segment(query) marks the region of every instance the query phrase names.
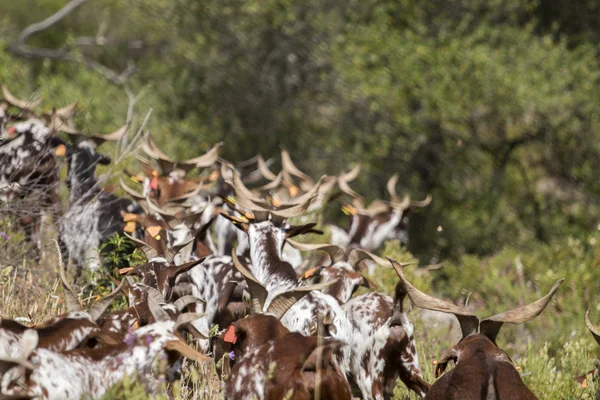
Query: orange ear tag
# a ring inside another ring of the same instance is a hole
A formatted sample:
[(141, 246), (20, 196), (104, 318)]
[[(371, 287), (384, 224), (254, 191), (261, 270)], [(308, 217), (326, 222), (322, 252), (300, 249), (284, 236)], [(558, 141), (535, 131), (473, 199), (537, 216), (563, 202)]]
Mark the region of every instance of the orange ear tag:
[(237, 341), (237, 337), (235, 333), (235, 329), (233, 325), (230, 325), (224, 336), (224, 340), (226, 343), (230, 343), (235, 344)]
[(220, 174), (219, 173), (217, 170), (215, 170), (211, 172), (208, 179), (212, 182), (217, 180), (218, 179)]
[(289, 187), (288, 191), (291, 197), (295, 197), (297, 196), (299, 192), (299, 188), (293, 185), (290, 187)]
[(281, 202), (277, 197), (273, 197), (271, 203), (272, 201), (272, 205), (276, 207), (280, 207), (281, 206)]
[(66, 153), (66, 146), (61, 144), (62, 145), (57, 146), (55, 150), (55, 155), (58, 156), (64, 156)]
[(150, 236), (158, 240), (158, 238), (157, 237), (160, 232), (161, 228), (160, 226), (151, 226), (145, 229), (150, 234)]
[(129, 221), (124, 228), (124, 231), (128, 233), (131, 233), (135, 231), (136, 227), (136, 222), (134, 221)]
[(317, 268), (312, 268), (308, 270), (303, 274), (303, 278), (305, 278), (306, 279), (311, 277), (314, 276), (317, 270)]
[(125, 222), (127, 222), (136, 221), (138, 216), (136, 215), (138, 214), (126, 213), (122, 213), (124, 223)]

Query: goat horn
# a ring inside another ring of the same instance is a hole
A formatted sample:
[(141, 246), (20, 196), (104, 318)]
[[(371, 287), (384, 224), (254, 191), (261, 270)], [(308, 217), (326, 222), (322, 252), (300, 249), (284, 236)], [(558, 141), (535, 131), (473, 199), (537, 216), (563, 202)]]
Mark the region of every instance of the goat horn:
[(120, 184), (124, 191), (133, 197), (137, 199), (145, 199), (145, 197), (142, 192), (139, 192), (131, 188), (123, 181), (122, 177), (119, 177), (119, 180)]
[(552, 287), (548, 294), (534, 302), (490, 317), (482, 320), (480, 323), (480, 332), (488, 337), (493, 341), (495, 341), (497, 334), (504, 323), (509, 323), (516, 324), (530, 321), (539, 315), (545, 309), (555, 293), (563, 282), (565, 280), (561, 278)]
[(592, 324), (589, 319), (589, 317), (590, 309), (588, 309), (585, 315), (585, 322), (587, 326), (597, 343), (600, 344), (600, 330), (592, 325)]
[(70, 118), (75, 110), (77, 109), (78, 105), (78, 101), (75, 102), (62, 108), (60, 108), (55, 110), (55, 114), (62, 118), (66, 119)]
[(274, 181), (277, 177), (268, 167), (263, 157), (259, 154), (257, 157), (257, 166), (258, 170), (264, 178), (270, 180), (270, 181)]
[(176, 324), (174, 329), (176, 330), (180, 328), (182, 326), (191, 322), (199, 319), (205, 316), (206, 314), (195, 313), (187, 312), (189, 313), (185, 313), (181, 314), (177, 317)]
[(317, 290), (321, 290), (334, 284), (334, 281), (330, 281), (313, 285), (301, 286), (291, 290), (282, 293), (276, 296), (267, 307), (267, 312), (279, 319), (281, 319), (290, 308), (298, 301), (313, 291)]
[[(355, 269), (357, 269), (360, 262), (364, 260), (370, 260), (381, 266), (389, 268), (393, 265), (387, 260), (372, 253), (362, 249), (353, 249), (349, 252), (348, 259), (348, 263)], [(403, 267), (410, 264), (401, 264), (402, 268)]]
[(194, 296), (190, 295), (186, 295), (179, 298), (174, 302), (175, 307), (181, 312), (184, 308), (191, 304), (197, 303), (199, 301), (206, 302), (203, 300), (199, 299)]
[(174, 206), (166, 204), (167, 205), (160, 206), (147, 196), (146, 200), (151, 211), (155, 212), (161, 215), (164, 215), (172, 217), (177, 217), (178, 214), (185, 211), (185, 207), (179, 206)]
[(114, 291), (104, 297), (93, 304), (89, 312), (90, 316), (93, 321), (97, 321), (101, 317), (112, 302), (120, 293), (123, 288), (126, 281), (124, 278), (119, 285), (118, 285)]
[(374, 200), (374, 201), (370, 203), (368, 207), (365, 209), (360, 209), (359, 207), (359, 210), (372, 217), (374, 217), (378, 215), (386, 212), (390, 209), (390, 205), (386, 204), (384, 201), (380, 200)]
[(358, 176), (360, 172), (361, 168), (361, 164), (357, 164), (353, 169), (348, 172), (343, 173), (339, 175), (338, 180), (341, 180), (345, 182), (349, 182), (355, 180)]
[(269, 183), (257, 188), (256, 190), (261, 191), (266, 191), (273, 190), (277, 188), (281, 185), (283, 177), (282, 173), (277, 174), (279, 175), (274, 175), (274, 179), (269, 182)]
[(331, 260), (331, 265), (343, 259), (344, 255), (344, 249), (336, 245), (330, 244), (307, 244), (298, 242), (291, 239), (286, 239), (286, 242), (296, 249), (302, 251), (314, 251), (318, 250), (325, 251), (329, 256)]
[[(190, 244), (195, 241), (195, 236), (192, 236), (192, 238), (185, 242), (180, 244), (169, 247), (165, 250), (165, 257), (168, 262), (171, 263), (173, 262), (175, 256), (184, 248)], [(197, 263), (201, 263), (204, 259), (204, 258), (201, 259), (193, 262)]]
[(405, 277), (402, 270), (402, 266), (393, 258), (387, 257), (396, 271), (399, 277), (406, 289), (409, 297), (414, 304), (420, 308), (447, 313), (454, 314), (457, 318), (461, 327), (463, 338), (478, 332), (479, 319), (473, 314), (455, 305), (426, 294), (420, 291), (409, 282)]
[(425, 207), (431, 203), (432, 199), (431, 195), (427, 195), (425, 199), (421, 201), (410, 201), (410, 206), (415, 207), (420, 207), (418, 208)]
[(177, 163), (178, 164), (192, 164), (196, 167), (200, 168), (204, 168), (213, 165), (217, 161), (218, 157), (218, 152), (220, 148), (225, 142), (219, 142), (212, 147), (208, 152), (201, 156)]
[(117, 141), (122, 139), (127, 133), (130, 124), (126, 124), (114, 132), (107, 134), (103, 135), (97, 134), (89, 135), (89, 137), (93, 139), (98, 146), (106, 141)]
[(281, 148), (281, 158), (282, 170), (287, 171), (288, 173), (312, 184), (313, 180), (307, 175), (298, 169), (293, 162), (289, 153), (285, 148)]
[(144, 135), (141, 141), (141, 147), (144, 152), (151, 157), (155, 159), (162, 160), (170, 162), (175, 162), (157, 147), (152, 140), (150, 133), (146, 133), (148, 134)]
[(181, 340), (172, 340), (165, 343), (164, 349), (168, 350), (172, 350), (177, 352), (183, 356), (194, 361), (201, 362), (205, 362), (212, 361), (212, 358), (209, 357), (191, 348), (191, 347)]
[(232, 261), (237, 270), (243, 275), (247, 283), (251, 301), (251, 308), (254, 313), (262, 313), (268, 294), (267, 290), (241, 262), (236, 253), (235, 247), (232, 251)]
[(161, 304), (165, 304), (164, 298), (160, 292), (156, 288), (148, 286), (144, 284), (139, 283), (137, 285), (147, 292), (147, 299), (148, 307), (152, 315), (157, 322), (164, 321), (170, 321), (171, 319), (169, 315), (161, 306)]
[(396, 173), (389, 179), (386, 185), (387, 190), (390, 195), (390, 197), (393, 202), (397, 202), (399, 199), (395, 188), (399, 179), (399, 175)]
[(58, 257), (59, 271), (60, 278), (62, 282), (64, 289), (64, 294), (68, 312), (86, 312), (79, 301), (77, 296), (71, 286), (67, 282), (65, 274), (65, 269), (59, 244), (56, 240), (53, 240), (55, 244), (57, 252)]
[(21, 100), (17, 99), (7, 88), (5, 85), (1, 85), (2, 92), (4, 100), (10, 104), (19, 108), (26, 110), (30, 110), (36, 107), (40, 104), (42, 100), (41, 98), (35, 101)]
[(147, 259), (147, 261), (149, 261), (160, 256), (159, 252), (154, 248), (149, 245), (145, 242), (134, 237), (124, 232), (124, 234), (127, 238), (133, 242), (135, 246), (141, 250), (143, 252)]

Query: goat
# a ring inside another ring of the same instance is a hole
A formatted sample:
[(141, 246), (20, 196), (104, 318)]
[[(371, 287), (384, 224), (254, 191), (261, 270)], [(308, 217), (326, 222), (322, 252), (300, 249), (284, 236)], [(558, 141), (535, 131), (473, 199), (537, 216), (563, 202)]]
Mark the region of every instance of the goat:
[(334, 358), (343, 346), (340, 342), (315, 336), (305, 337), (298, 333), (289, 333), (275, 317), (262, 315), (254, 315), (239, 321), (230, 327), (225, 335), (226, 341), (232, 342), (236, 361), (226, 386), (226, 398), (247, 399), (277, 399), (286, 398), (300, 400), (317, 398), (326, 399), (351, 399), (351, 392), (348, 383), (334, 360)]
[(398, 175), (393, 175), (387, 183), (387, 189), (390, 195), (391, 201), (387, 202), (376, 200), (365, 206), (363, 198), (351, 189), (348, 185), (348, 181), (356, 176), (352, 171), (337, 181), (340, 189), (354, 199), (351, 205), (343, 205), (342, 210), (353, 217), (348, 231), (343, 231), (336, 227), (332, 227), (332, 242), (345, 248), (358, 247), (370, 251), (378, 249), (386, 240), (397, 239), (404, 245), (408, 244), (408, 216), (415, 208), (427, 206), (431, 201), (431, 197), (427, 196), (423, 201), (412, 201), (407, 195), (401, 200), (394, 190), (398, 180)]
[[(580, 376), (574, 378), (574, 380), (580, 384), (582, 388), (588, 387), (588, 380), (592, 379), (597, 382), (600, 371), (600, 363), (596, 362), (595, 368)], [(585, 323), (596, 342), (600, 345), (600, 330), (594, 326), (591, 322), (589, 318), (590, 309), (587, 309), (585, 316)], [(596, 400), (600, 399), (600, 390), (597, 390), (595, 397)]]
[[(122, 344), (91, 349), (77, 349), (64, 352), (54, 352), (47, 349), (37, 348), (38, 336), (36, 332), (31, 330), (26, 331), (24, 347), (26, 351), (20, 359), (9, 361), (16, 366), (7, 371), (2, 378), (0, 389), (4, 395), (18, 395), (50, 399), (62, 399), (101, 398), (107, 390), (127, 376), (148, 374), (157, 356), (168, 349), (192, 360), (205, 362), (211, 359), (189, 347), (176, 332), (181, 325), (188, 322), (190, 317), (182, 313), (177, 321), (165, 320), (132, 331)], [(23, 374), (23, 367), (31, 372)]]
[(95, 175), (96, 164), (108, 165), (111, 161), (110, 157), (97, 153), (97, 147), (107, 140), (119, 140), (127, 133), (127, 125), (112, 134), (101, 136), (82, 136), (78, 131), (68, 130), (73, 144), (67, 147), (68, 172), (67, 179), (67, 185), (70, 189), (68, 209), (61, 219), (59, 226), (59, 234), (61, 245), (67, 251), (70, 263), (75, 263), (77, 270), (76, 276), (80, 276), (83, 265), (93, 272), (100, 267), (100, 258), (97, 250), (113, 234), (123, 232), (125, 225), (120, 213), (142, 213), (141, 208), (130, 200), (118, 197), (99, 188)]
[(564, 280), (560, 279), (555, 283), (547, 295), (530, 304), (481, 320), (473, 314), (458, 306), (422, 293), (405, 278), (401, 266), (394, 259), (389, 259), (399, 276), (410, 299), (418, 307), (453, 314), (457, 317), (462, 331), (462, 338), (458, 343), (447, 350), (437, 363), (434, 371), (436, 378), (443, 374), (449, 361), (454, 361), (455, 367), (433, 383), (425, 399), (506, 399), (536, 399), (536, 397), (522, 381), (511, 359), (496, 343), (497, 334), (504, 323), (522, 323), (532, 320), (544, 310)]

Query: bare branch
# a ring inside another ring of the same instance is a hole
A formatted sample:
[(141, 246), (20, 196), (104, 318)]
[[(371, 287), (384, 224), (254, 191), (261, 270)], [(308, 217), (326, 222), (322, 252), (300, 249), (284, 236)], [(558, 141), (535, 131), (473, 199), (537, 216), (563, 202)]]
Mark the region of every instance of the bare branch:
[[(88, 68), (97, 72), (103, 76), (110, 82), (118, 86), (123, 84), (129, 77), (135, 73), (137, 69), (134, 63), (130, 60), (127, 67), (120, 73), (115, 72), (106, 66), (93, 59), (82, 54), (78, 54), (71, 52), (78, 47), (101, 46), (115, 45), (120, 43), (116, 41), (110, 40), (104, 36), (107, 29), (107, 25), (106, 20), (102, 22), (95, 37), (90, 37), (86, 36), (75, 38), (72, 44), (64, 45), (58, 49), (38, 48), (27, 46), (25, 42), (33, 35), (49, 28), (64, 18), (89, 0), (71, 0), (62, 8), (51, 16), (40, 22), (32, 24), (25, 28), (14, 42), (7, 46), (7, 50), (19, 57), (31, 59), (49, 59), (82, 63)], [(128, 48), (140, 48), (144, 47), (144, 42), (140, 40), (134, 40), (125, 42)]]

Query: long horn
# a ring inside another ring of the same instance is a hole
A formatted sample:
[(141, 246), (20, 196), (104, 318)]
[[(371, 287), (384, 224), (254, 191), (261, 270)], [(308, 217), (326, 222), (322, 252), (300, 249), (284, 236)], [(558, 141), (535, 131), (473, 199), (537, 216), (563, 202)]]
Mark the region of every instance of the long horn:
[(150, 133), (148, 133), (142, 137), (141, 144), (142, 149), (146, 154), (155, 159), (168, 161), (171, 162), (175, 162), (157, 147), (153, 141), (152, 141)]
[(125, 236), (134, 243), (134, 245), (142, 251), (146, 257), (148, 262), (149, 261), (155, 258), (160, 257), (160, 255), (158, 251), (143, 241), (140, 240), (126, 233), (124, 233)]
[(185, 212), (186, 208), (182, 206), (177, 205), (177, 206), (170, 205), (168, 204), (164, 204), (160, 206), (153, 201), (153, 200), (146, 196), (146, 200), (151, 211), (155, 212), (161, 215), (164, 215), (172, 217), (177, 217), (180, 213)]
[(35, 101), (24, 100), (20, 100), (15, 97), (4, 85), (1, 85), (2, 92), (4, 100), (10, 104), (19, 108), (26, 110), (31, 110), (36, 107), (40, 104), (42, 100), (41, 98)]
[(55, 110), (55, 114), (64, 119), (69, 119), (76, 110), (78, 107), (78, 101), (75, 102), (62, 108), (59, 108)]
[(67, 282), (65, 274), (65, 269), (59, 244), (56, 240), (53, 240), (55, 244), (57, 252), (59, 268), (59, 273), (64, 289), (64, 294), (68, 312), (86, 312), (79, 301), (77, 296), (71, 286)]
[[(357, 269), (360, 262), (364, 260), (371, 260), (377, 264), (387, 268), (391, 268), (393, 267), (390, 261), (387, 260), (372, 253), (362, 249), (353, 249), (349, 252), (348, 259), (348, 263), (355, 269)], [(410, 264), (401, 264), (401, 266), (405, 266)]]
[(592, 335), (598, 344), (600, 344), (600, 330), (592, 325), (592, 324), (589, 319), (589, 317), (590, 309), (588, 309), (585, 315), (585, 322)]
[(101, 317), (112, 302), (120, 293), (123, 288), (126, 281), (124, 278), (118, 286), (117, 286), (115, 290), (101, 299), (95, 302), (92, 306), (89, 312), (90, 316), (93, 321), (97, 321)]
[(145, 197), (142, 192), (139, 192), (134, 189), (130, 188), (123, 180), (120, 176), (119, 179), (120, 184), (124, 191), (133, 197), (137, 199), (145, 199)]
[(307, 202), (314, 198), (318, 193), (323, 182), (327, 177), (326, 175), (323, 175), (307, 192), (302, 195), (295, 198), (291, 201), (285, 202), (281, 205), (289, 205), (289, 206), (302, 204)]
[(273, 172), (272, 173), (266, 164), (266, 163), (263, 157), (259, 154), (257, 157), (257, 166), (258, 170), (264, 178), (265, 178), (271, 181), (275, 180), (277, 177)]
[(377, 216), (377, 215), (385, 213), (390, 210), (391, 205), (388, 204), (381, 200), (373, 200), (366, 209), (360, 210), (369, 216), (373, 217)]
[(293, 162), (289, 153), (285, 148), (281, 148), (281, 159), (282, 169), (290, 174), (310, 183), (313, 184), (313, 180), (307, 175), (298, 169)]
[(283, 174), (279, 173), (278, 175), (274, 176), (274, 179), (270, 182), (260, 187), (256, 188), (256, 190), (261, 191), (268, 191), (273, 190), (279, 187), (282, 183), (283, 178)]
[(331, 281), (329, 282), (325, 282), (313, 285), (301, 286), (291, 290), (282, 293), (278, 295), (272, 300), (267, 309), (267, 312), (275, 316), (276, 318), (281, 319), (288, 310), (297, 302), (305, 296), (316, 290), (321, 290), (330, 286), (336, 282)]
[(169, 315), (160, 305), (166, 303), (162, 295), (156, 288), (152, 287), (139, 283), (137, 285), (147, 292), (147, 299), (148, 307), (152, 315), (157, 322), (164, 321), (170, 321), (171, 319)]
[(530, 321), (536, 317), (545, 309), (555, 293), (563, 282), (565, 280), (561, 278), (554, 284), (549, 293), (545, 296), (532, 303), (504, 312), (482, 320), (480, 323), (480, 333), (481, 333), (487, 336), (493, 341), (495, 341), (497, 334), (504, 323), (518, 324)]
[(360, 172), (361, 168), (361, 164), (357, 164), (353, 169), (348, 172), (343, 173), (339, 175), (338, 179), (343, 181), (347, 183), (348, 182), (355, 180), (358, 176)]
[(192, 295), (187, 295), (177, 299), (174, 303), (175, 307), (181, 312), (184, 308), (191, 304), (194, 304), (198, 302), (206, 302), (203, 300), (199, 299)]
[(99, 145), (106, 141), (117, 141), (122, 139), (127, 133), (130, 124), (126, 124), (117, 130), (111, 133), (105, 135), (95, 134), (88, 136), (95, 141), (97, 145)]
[(479, 319), (473, 314), (455, 305), (426, 294), (420, 291), (409, 282), (405, 277), (403, 273), (402, 266), (394, 259), (387, 257), (391, 263), (405, 287), (411, 300), (417, 307), (446, 313), (454, 314), (457, 318), (461, 327), (463, 338), (478, 332)]
[(213, 165), (217, 161), (218, 157), (218, 152), (220, 148), (225, 142), (219, 142), (212, 147), (208, 152), (201, 156), (177, 163), (178, 164), (191, 164), (199, 168), (204, 168)]
[[(176, 255), (184, 248), (195, 241), (195, 235), (192, 235), (191, 239), (190, 239), (183, 243), (169, 247), (165, 250), (165, 257), (168, 262), (171, 263), (173, 262)], [(200, 263), (204, 261), (204, 257), (203, 259), (195, 260), (192, 265), (195, 265)]]
[(236, 253), (235, 247), (232, 251), (232, 261), (237, 270), (244, 276), (248, 285), (251, 301), (251, 308), (254, 313), (262, 313), (268, 294), (267, 290), (241, 262)]
[(415, 201), (411, 200), (410, 202), (410, 206), (413, 207), (417, 207), (422, 208), (420, 207), (425, 207), (431, 203), (432, 199), (431, 195), (427, 195), (425, 199), (421, 201)]
[(352, 190), (348, 184), (348, 180), (344, 179), (340, 178), (338, 178), (338, 185), (340, 189), (343, 193), (347, 194), (353, 198), (362, 199), (362, 196), (353, 190), (353, 188)]
[(396, 192), (395, 188), (399, 179), (399, 175), (396, 173), (389, 179), (386, 185), (387, 190), (390, 195), (391, 200), (394, 202), (398, 202), (399, 198), (399, 197)]
[(302, 251), (313, 251), (320, 250), (326, 252), (329, 256), (331, 260), (331, 265), (343, 259), (344, 255), (344, 249), (336, 245), (330, 244), (307, 244), (298, 242), (291, 239), (286, 239), (286, 242), (296, 249)]
[(172, 340), (167, 342), (166, 342), (163, 348), (169, 350), (175, 351), (182, 355), (182, 356), (194, 361), (201, 362), (208, 362), (213, 360), (209, 357), (195, 350), (181, 340)]
[(176, 330), (182, 326), (191, 322), (199, 319), (205, 316), (205, 314), (195, 313), (187, 312), (189, 313), (185, 313), (181, 314), (177, 317), (176, 324), (174, 329)]

